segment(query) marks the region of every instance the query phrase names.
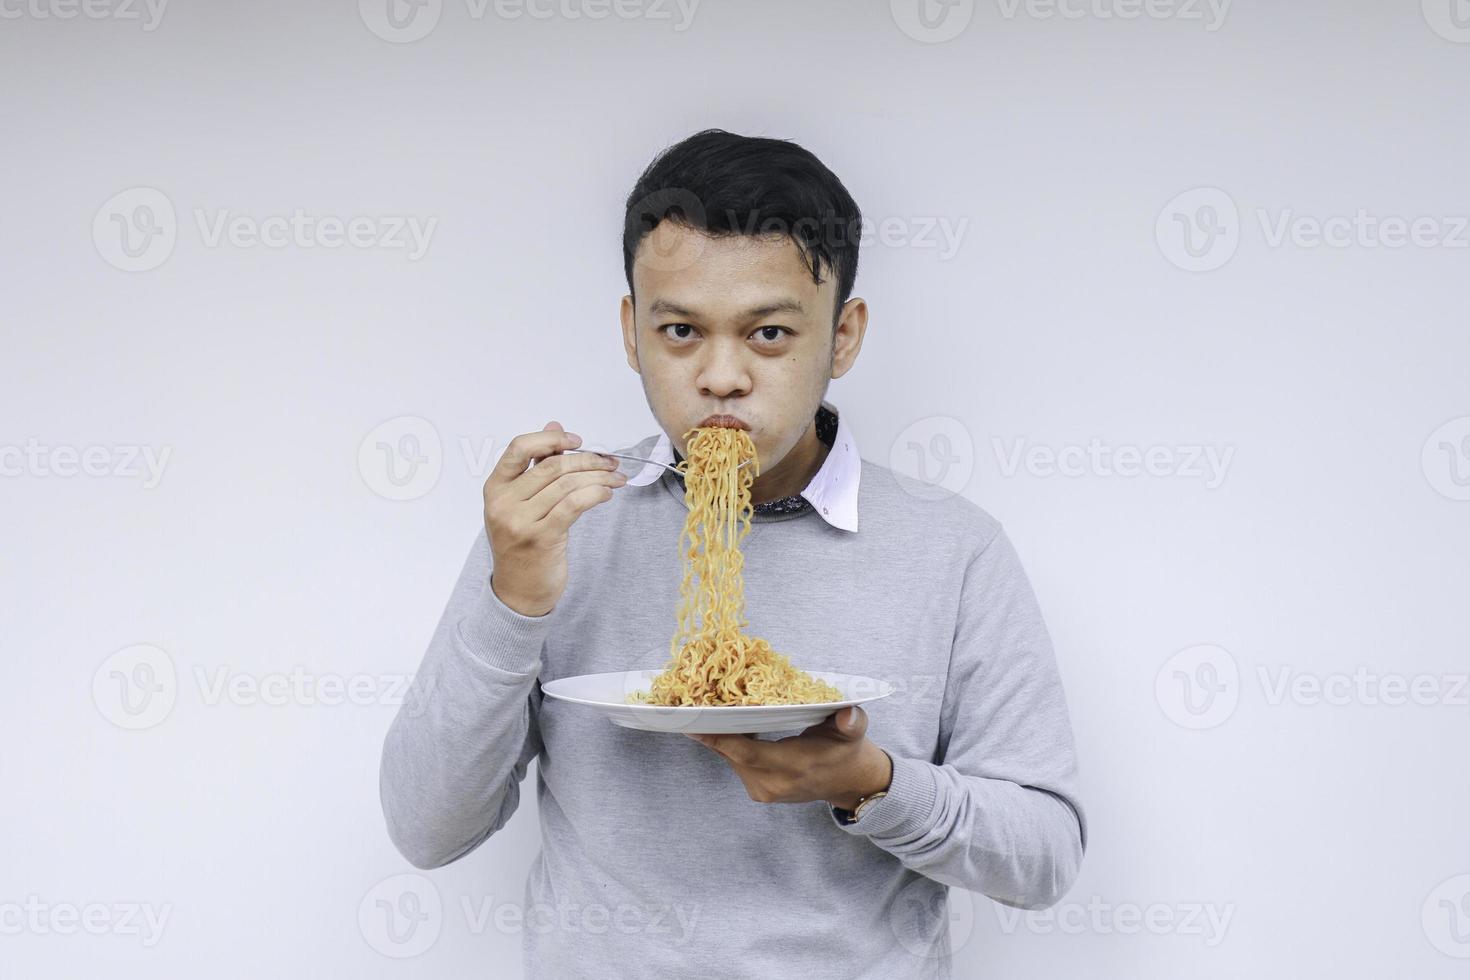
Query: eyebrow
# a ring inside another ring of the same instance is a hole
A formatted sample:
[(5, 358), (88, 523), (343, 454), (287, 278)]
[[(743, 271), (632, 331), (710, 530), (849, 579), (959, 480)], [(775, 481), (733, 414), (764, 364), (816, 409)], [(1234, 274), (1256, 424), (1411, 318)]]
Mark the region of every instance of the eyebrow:
[[(805, 310), (802, 304), (794, 299), (786, 298), (749, 308), (740, 315), (745, 320), (759, 319), (777, 313), (790, 313), (796, 315), (804, 315)], [(654, 315), (665, 314), (699, 320), (699, 314), (671, 301), (660, 298), (652, 300), (649, 311)]]

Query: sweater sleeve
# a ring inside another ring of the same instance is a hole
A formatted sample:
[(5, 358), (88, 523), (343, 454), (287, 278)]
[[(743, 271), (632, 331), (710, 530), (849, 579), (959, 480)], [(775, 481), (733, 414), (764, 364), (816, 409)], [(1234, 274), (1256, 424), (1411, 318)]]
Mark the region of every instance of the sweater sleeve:
[(893, 755), (893, 777), (887, 795), (874, 802), (856, 823), (846, 823), (833, 811), (833, 822), (850, 834), (866, 836), (910, 868), (940, 882), (982, 893), (1004, 905), (1037, 910), (1053, 905), (1068, 891), (1078, 874), (1086, 843), (1086, 820), (1077, 797), (1078, 774), (1070, 722), (1052, 645), (1031, 585), (1004, 530), (999, 527), (965, 571), (955, 634), (942, 702), (937, 762)]
[(411, 686), (412, 695), (402, 702), (384, 738), (380, 766), (380, 798), (391, 842), (414, 866), (425, 869), (443, 866), (464, 856), (505, 825), (518, 806), (521, 780), (542, 747), (537, 722), (541, 694), (538, 679), (545, 640), (558, 610), (534, 617), (522, 615), (504, 604), (491, 589), (492, 555), (484, 529), (480, 528)]

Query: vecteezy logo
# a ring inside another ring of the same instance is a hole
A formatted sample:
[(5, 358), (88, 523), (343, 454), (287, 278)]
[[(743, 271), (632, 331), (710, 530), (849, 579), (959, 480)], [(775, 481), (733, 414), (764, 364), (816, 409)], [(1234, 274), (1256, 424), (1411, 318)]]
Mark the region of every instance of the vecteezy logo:
[(969, 483), (973, 474), (975, 455), (973, 441), (967, 427), (957, 418), (946, 416), (930, 416), (916, 421), (905, 428), (894, 440), (890, 449), (890, 467), (894, 472), (914, 477), (919, 483), (899, 482), (905, 490), (923, 499), (941, 499), (962, 492)]
[(1425, 20), (1435, 33), (1448, 40), (1458, 43), (1470, 43), (1470, 0), (1422, 0), (1422, 10)]
[[(895, 936), (909, 953), (922, 958), (945, 957), (962, 948), (970, 938), (975, 924), (974, 901), (969, 891), (962, 888), (946, 888), (926, 879), (916, 879), (901, 889), (890, 908), (889, 915), (890, 925)], [(948, 947), (939, 941), (940, 935), (948, 930)]]
[(890, 0), (890, 9), (894, 22), (905, 35), (925, 43), (938, 43), (952, 39), (964, 31), (973, 17), (975, 5), (974, 0)]
[(134, 187), (116, 194), (101, 206), (94, 217), (93, 230), (94, 244), (102, 258), (118, 269), (129, 272), (147, 271), (162, 265), (171, 255), (177, 240), (177, 222), (172, 202), (162, 192), (150, 187)]
[(358, 453), (358, 466), (361, 477), (370, 490), (386, 499), (400, 501), (416, 499), (430, 492), (437, 484), (442, 468), (442, 445), (438, 431), (428, 420), (413, 416), (400, 416), (386, 421), (374, 428), (361, 442)]
[(1456, 958), (1470, 958), (1470, 874), (1462, 874), (1450, 878), (1438, 885), (1427, 897), (1421, 910), (1422, 924), (1426, 937), (1436, 949), (1448, 956)]
[(429, 34), (436, 26), (442, 13), (442, 0), (359, 0), (359, 13), (364, 23), (373, 34), (392, 43), (410, 43), (421, 39)]
[(171, 658), (164, 650), (149, 644), (138, 644), (117, 651), (108, 657), (94, 673), (92, 691), (94, 703), (101, 714), (118, 727), (130, 730), (141, 730), (153, 727), (167, 718), (174, 706), (177, 693), (177, 675)]
[(369, 946), (383, 955), (394, 958), (406, 958), (418, 956), (432, 947), (440, 935), (443, 920), (441, 896), (432, 882), (420, 874), (406, 873), (389, 877), (378, 883), (365, 894), (359, 905), (358, 918), (360, 932)]
[(708, 243), (705, 235), (688, 233), (686, 229), (704, 227), (706, 220), (704, 203), (696, 194), (683, 188), (662, 188), (649, 193), (627, 210), (625, 231), (641, 237), (638, 252), (639, 262), (652, 269), (664, 272), (676, 272), (690, 267), (697, 261)]
[(1449, 499), (1463, 501), (1470, 500), (1470, 416), (1463, 416), (1444, 423), (1429, 436), (1422, 449), (1421, 464), (1424, 475), (1433, 489)]
[(1179, 268), (1194, 272), (1212, 271), (1226, 264), (1234, 255), (1239, 245), (1240, 227), (1239, 213), (1234, 201), (1225, 191), (1212, 187), (1199, 187), (1181, 193), (1168, 202), (1158, 216), (1155, 228), (1156, 240), (1163, 255)]
[(1240, 694), (1239, 669), (1234, 657), (1226, 650), (1218, 646), (1205, 644), (1187, 648), (1176, 653), (1167, 660), (1156, 675), (1155, 686), (1156, 701), (1169, 719), (1182, 727), (1198, 730), (1212, 728), (1224, 723), (1236, 709)]

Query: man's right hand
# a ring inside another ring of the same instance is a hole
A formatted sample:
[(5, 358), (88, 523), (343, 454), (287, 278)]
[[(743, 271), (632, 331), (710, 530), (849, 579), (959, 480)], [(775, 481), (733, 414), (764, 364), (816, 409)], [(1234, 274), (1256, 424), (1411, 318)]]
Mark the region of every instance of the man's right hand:
[(542, 431), (522, 434), (512, 439), (484, 485), (484, 518), (493, 558), (491, 588), (505, 605), (524, 616), (540, 616), (549, 613), (564, 592), (569, 578), (566, 548), (569, 526), (586, 511), (613, 498), (613, 488), (625, 485), (628, 479), (618, 472), (616, 458), (588, 452), (561, 454), (580, 445), (581, 437), (566, 432), (553, 420)]

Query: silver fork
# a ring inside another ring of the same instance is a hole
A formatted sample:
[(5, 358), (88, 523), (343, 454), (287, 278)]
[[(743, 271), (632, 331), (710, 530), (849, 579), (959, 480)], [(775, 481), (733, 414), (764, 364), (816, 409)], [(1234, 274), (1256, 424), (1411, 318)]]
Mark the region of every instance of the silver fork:
[[(560, 451), (564, 453), (593, 453), (599, 455), (615, 457), (663, 466), (666, 469), (682, 477), (684, 473), (672, 465), (641, 457), (626, 454), (590, 449), (576, 448)], [(740, 469), (749, 464), (752, 460), (747, 460), (736, 467)]]

